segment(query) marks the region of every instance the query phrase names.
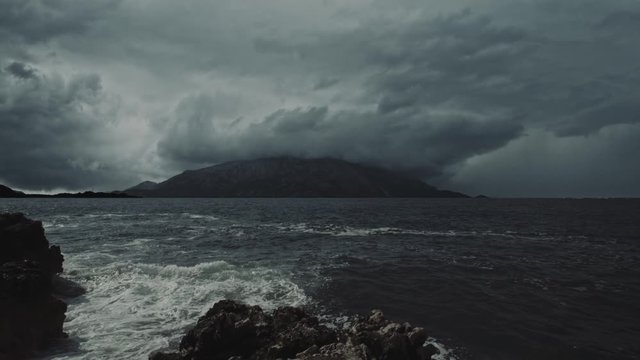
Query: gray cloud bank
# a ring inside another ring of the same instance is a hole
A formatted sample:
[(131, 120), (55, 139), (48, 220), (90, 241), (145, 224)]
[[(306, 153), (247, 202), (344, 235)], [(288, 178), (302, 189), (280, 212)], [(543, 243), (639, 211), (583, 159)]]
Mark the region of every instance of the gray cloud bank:
[(77, 75), (66, 81), (59, 76), (48, 77), (23, 64), (14, 62), (9, 65), (0, 74), (0, 116), (2, 129), (0, 133), (2, 177), (4, 181), (29, 189), (84, 188), (119, 182), (121, 177), (133, 181), (136, 176), (128, 176), (123, 168), (119, 170), (111, 154), (118, 150), (115, 145), (117, 134), (112, 128), (112, 118), (118, 115), (114, 105), (104, 96), (99, 77), (95, 75)]
[(393, 5), (374, 0), (309, 2), (275, 1), (160, 1), (148, 4), (132, 1), (97, 1), (86, 4), (66, 1), (0, 1), (7, 11), (0, 16), (0, 182), (24, 189), (50, 189), (119, 188), (148, 178), (158, 179), (180, 170), (232, 160), (281, 155), (339, 158), (410, 172), (438, 185), (462, 191), (502, 196), (640, 196), (640, 94), (640, 45), (636, 35), (640, 30), (640, 5), (633, 1), (617, 0), (606, 2), (571, 0), (558, 4), (548, 1), (401, 1)]

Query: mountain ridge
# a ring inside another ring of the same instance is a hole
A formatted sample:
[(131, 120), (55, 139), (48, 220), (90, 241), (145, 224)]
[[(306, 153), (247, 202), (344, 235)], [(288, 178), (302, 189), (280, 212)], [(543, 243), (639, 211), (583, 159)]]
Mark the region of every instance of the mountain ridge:
[(14, 190), (4, 185), (0, 184), (0, 197), (13, 197), (11, 198), (20, 197), (26, 197), (26, 194), (22, 192)]
[(333, 158), (305, 159), (289, 157), (275, 157), (250, 160), (238, 160), (194, 170), (187, 170), (160, 183), (144, 182), (123, 191), (131, 195), (146, 197), (427, 197), (460, 198), (469, 196), (461, 193), (445, 190), (440, 190), (418, 179), (387, 170), (370, 166), (357, 164)]

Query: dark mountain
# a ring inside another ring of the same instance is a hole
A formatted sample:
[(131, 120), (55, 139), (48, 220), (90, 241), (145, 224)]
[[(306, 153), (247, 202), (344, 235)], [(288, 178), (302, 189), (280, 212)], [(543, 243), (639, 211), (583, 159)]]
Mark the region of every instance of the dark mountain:
[(360, 165), (340, 160), (326, 158), (322, 159), (302, 159), (284, 157), (242, 161), (233, 161), (197, 170), (186, 171), (154, 186), (143, 183), (124, 191), (132, 195), (150, 197), (468, 197), (464, 194), (441, 190), (426, 184), (420, 180), (382, 169)]
[(16, 191), (6, 186), (0, 184), (0, 198), (3, 197), (13, 197), (11, 198), (18, 197), (25, 197), (26, 195), (22, 192)]
[(144, 181), (137, 185), (126, 190), (124, 191), (127, 192), (131, 192), (141, 190), (145, 191), (149, 190), (153, 190), (158, 187), (158, 183), (150, 181)]

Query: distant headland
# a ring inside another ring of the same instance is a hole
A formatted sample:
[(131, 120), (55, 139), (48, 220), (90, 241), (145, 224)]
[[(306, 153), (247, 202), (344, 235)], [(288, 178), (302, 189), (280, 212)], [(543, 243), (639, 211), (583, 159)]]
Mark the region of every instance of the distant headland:
[(136, 196), (117, 191), (111, 192), (97, 192), (89, 191), (74, 193), (61, 193), (49, 195), (47, 194), (29, 194), (19, 191), (14, 190), (4, 185), (0, 184), (0, 198), (47, 198), (51, 197), (56, 198), (131, 198)]

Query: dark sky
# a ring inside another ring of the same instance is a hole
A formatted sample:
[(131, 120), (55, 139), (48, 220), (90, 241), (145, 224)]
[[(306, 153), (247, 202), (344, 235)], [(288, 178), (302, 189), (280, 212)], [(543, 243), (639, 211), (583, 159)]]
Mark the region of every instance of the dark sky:
[(24, 190), (108, 190), (125, 188), (143, 180), (160, 180), (181, 171), (231, 160), (284, 155), (307, 157), (334, 157), (417, 174), (432, 184), (468, 193), (501, 196), (640, 196), (640, 2), (636, 0), (419, 0), (153, 0), (0, 0), (0, 183)]

